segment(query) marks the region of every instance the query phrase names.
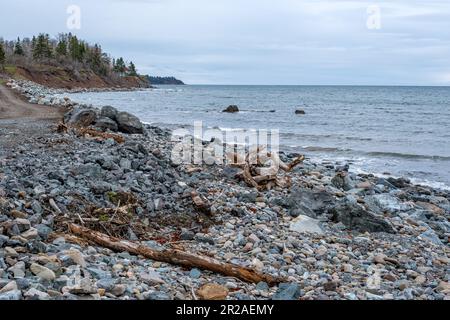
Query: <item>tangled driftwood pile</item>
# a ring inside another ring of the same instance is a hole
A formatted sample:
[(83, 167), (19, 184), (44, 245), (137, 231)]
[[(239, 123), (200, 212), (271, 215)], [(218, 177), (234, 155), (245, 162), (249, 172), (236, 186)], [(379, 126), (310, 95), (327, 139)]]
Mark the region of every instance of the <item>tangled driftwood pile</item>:
[(57, 133), (67, 133), (71, 131), (80, 137), (89, 137), (97, 139), (99, 141), (103, 141), (109, 139), (114, 139), (117, 143), (122, 144), (125, 142), (125, 138), (121, 135), (107, 132), (103, 132), (92, 128), (88, 128), (77, 126), (70, 126), (62, 122), (60, 122), (57, 127)]
[(269, 190), (276, 186), (283, 188), (290, 187), (291, 183), (290, 177), (282, 173), (287, 173), (293, 170), (295, 167), (303, 162), (305, 158), (303, 155), (296, 158), (290, 163), (286, 163), (281, 160), (277, 152), (268, 152), (264, 149), (258, 148), (247, 152), (244, 157), (237, 153), (229, 154), (228, 156), (232, 166), (242, 169), (238, 176), (245, 181), (247, 185), (255, 188), (261, 191), (264, 190)]

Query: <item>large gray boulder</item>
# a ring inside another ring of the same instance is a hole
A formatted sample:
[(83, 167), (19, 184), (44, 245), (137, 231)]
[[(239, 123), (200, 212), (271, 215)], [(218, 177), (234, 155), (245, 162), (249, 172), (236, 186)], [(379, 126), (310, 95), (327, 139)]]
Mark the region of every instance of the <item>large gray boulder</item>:
[(114, 132), (117, 132), (118, 130), (118, 125), (115, 121), (108, 117), (102, 117), (98, 119), (95, 124), (95, 127), (100, 129), (103, 131), (107, 131), (108, 129)]
[(144, 132), (144, 127), (140, 120), (135, 116), (129, 113), (125, 112), (121, 112), (117, 114), (116, 122), (117, 121), (119, 131), (124, 133), (133, 134), (143, 134)]
[(94, 109), (86, 108), (76, 108), (71, 111), (65, 115), (65, 122), (70, 125), (75, 126), (83, 127), (87, 127), (95, 123), (97, 119), (97, 113)]
[(347, 200), (345, 200), (330, 210), (330, 212), (332, 215), (332, 220), (336, 222), (341, 222), (350, 229), (359, 231), (360, 232), (378, 232), (395, 233), (394, 229), (383, 217), (376, 215), (371, 212), (367, 211), (364, 207), (357, 203), (352, 202)]
[(102, 108), (100, 114), (101, 117), (108, 118), (115, 121), (117, 120), (118, 110), (111, 106), (105, 106), (103, 107)]
[(332, 207), (336, 201), (333, 195), (322, 189), (313, 189), (301, 188), (296, 187), (292, 191), (290, 195), (284, 201), (282, 205), (288, 209), (289, 214), (293, 217), (297, 217), (300, 215), (305, 215), (314, 218), (323, 214), (327, 211), (327, 208)]

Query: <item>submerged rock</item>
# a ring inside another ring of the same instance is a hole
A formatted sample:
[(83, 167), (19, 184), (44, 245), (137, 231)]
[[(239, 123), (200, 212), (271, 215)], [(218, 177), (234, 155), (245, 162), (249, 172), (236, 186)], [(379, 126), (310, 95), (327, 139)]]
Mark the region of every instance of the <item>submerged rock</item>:
[(228, 106), (225, 110), (222, 111), (225, 113), (235, 113), (239, 112), (239, 110), (238, 106), (234, 105), (232, 105)]

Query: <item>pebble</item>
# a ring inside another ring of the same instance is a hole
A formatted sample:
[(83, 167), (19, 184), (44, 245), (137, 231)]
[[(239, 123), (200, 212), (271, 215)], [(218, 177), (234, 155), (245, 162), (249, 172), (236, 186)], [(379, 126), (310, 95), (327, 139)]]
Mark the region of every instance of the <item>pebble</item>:
[(225, 300), (229, 294), (229, 290), (225, 287), (218, 284), (212, 283), (208, 283), (210, 284), (206, 284), (200, 288), (197, 292), (198, 295), (200, 299), (205, 300)]
[(18, 290), (18, 287), (16, 281), (11, 281), (2, 288), (0, 290), (0, 294), (3, 293), (11, 291)]
[(194, 279), (198, 279), (200, 278), (202, 274), (200, 270), (194, 268), (194, 269), (191, 270), (189, 274), (190, 278)]
[(30, 269), (35, 275), (45, 280), (51, 281), (55, 280), (56, 277), (54, 272), (48, 268), (44, 266), (38, 265), (40, 264), (33, 263), (32, 265), (31, 263)]

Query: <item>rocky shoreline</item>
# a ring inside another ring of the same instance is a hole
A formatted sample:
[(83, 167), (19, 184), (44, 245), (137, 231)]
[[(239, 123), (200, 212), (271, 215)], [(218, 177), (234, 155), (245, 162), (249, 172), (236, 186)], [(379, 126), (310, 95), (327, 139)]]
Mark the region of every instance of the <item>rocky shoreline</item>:
[[(290, 173), (292, 187), (259, 192), (236, 178), (236, 169), (231, 167), (178, 165), (172, 164), (171, 155), (174, 144), (169, 130), (142, 124), (142, 134), (123, 133), (116, 113), (109, 114), (58, 96), (65, 93), (22, 81), (9, 81), (9, 86), (26, 96), (29, 102), (85, 110), (96, 118), (108, 118), (117, 124), (126, 142), (120, 144), (113, 138), (81, 136), (70, 129), (59, 133), (55, 128), (39, 136), (22, 137), (17, 145), (4, 148), (0, 154), (0, 300), (37, 299), (117, 299), (130, 300), (205, 299), (217, 297), (232, 299), (309, 300), (313, 299), (362, 300), (405, 299), (450, 300), (449, 268), (450, 192), (411, 184), (407, 179), (381, 178), (368, 174), (349, 174), (347, 163), (306, 161)], [(141, 243), (154, 249), (173, 247), (247, 267), (285, 279), (284, 283), (271, 287), (266, 283), (252, 284), (204, 270), (191, 269), (116, 252), (71, 238), (67, 231), (67, 223), (77, 223), (99, 231)], [(201, 213), (190, 198), (193, 190), (211, 204), (210, 214)], [(91, 119), (73, 111), (66, 116), (66, 122)], [(296, 155), (281, 153), (281, 158), (286, 161), (294, 159)]]
[[(5, 83), (10, 88), (18, 92), (28, 99), (29, 102), (35, 104), (53, 106), (70, 106), (77, 105), (77, 103), (71, 101), (65, 97), (60, 97), (58, 96), (72, 93), (103, 92), (133, 91), (142, 90), (145, 88), (126, 88), (120, 87), (98, 88), (81, 88), (65, 89), (49, 88), (28, 80), (21, 80), (11, 79)], [(152, 86), (144, 89), (154, 88)]]

